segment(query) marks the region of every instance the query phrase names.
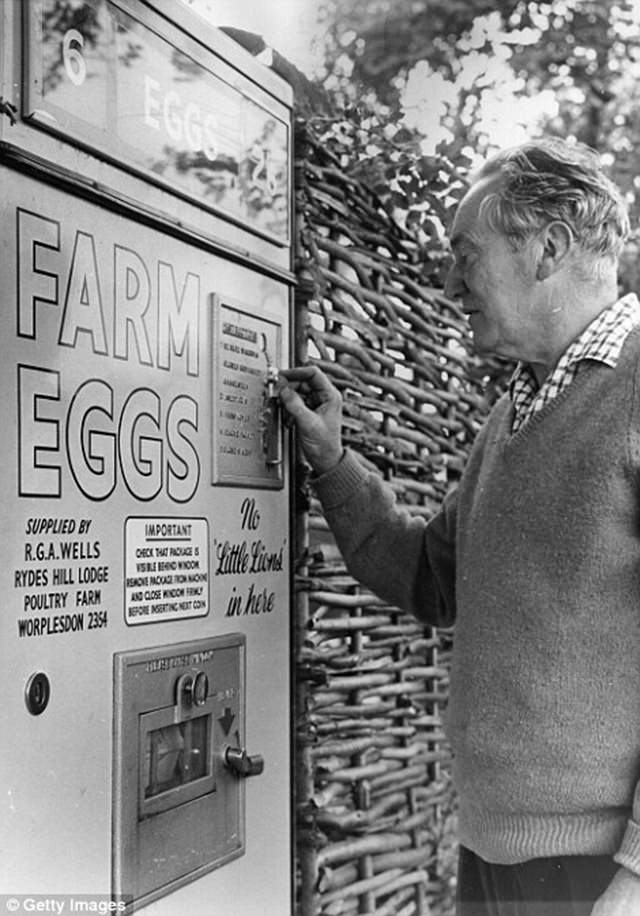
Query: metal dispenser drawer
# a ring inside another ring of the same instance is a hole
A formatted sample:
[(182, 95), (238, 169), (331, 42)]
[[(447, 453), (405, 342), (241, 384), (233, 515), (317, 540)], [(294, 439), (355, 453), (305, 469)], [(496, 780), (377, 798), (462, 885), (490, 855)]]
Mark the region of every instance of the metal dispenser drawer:
[(245, 745), (245, 638), (241, 633), (116, 654), (114, 669), (115, 703), (113, 893), (131, 896), (140, 906), (244, 853), (244, 778), (262, 772), (262, 757), (248, 754)]

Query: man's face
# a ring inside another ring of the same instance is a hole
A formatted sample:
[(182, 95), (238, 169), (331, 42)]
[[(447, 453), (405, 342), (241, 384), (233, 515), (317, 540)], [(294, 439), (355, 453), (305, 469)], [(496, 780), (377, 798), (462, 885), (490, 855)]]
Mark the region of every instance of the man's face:
[(494, 354), (508, 358), (534, 362), (539, 353), (544, 324), (538, 309), (541, 287), (536, 277), (536, 253), (539, 249), (534, 239), (519, 251), (514, 251), (507, 237), (492, 231), (485, 225), (478, 213), (481, 201), (499, 185), (500, 177), (491, 176), (475, 184), (460, 203), (454, 222), (451, 235), (451, 244), (455, 259), (445, 283), (445, 294), (451, 298), (460, 300), (471, 327), (475, 349), (482, 354)]

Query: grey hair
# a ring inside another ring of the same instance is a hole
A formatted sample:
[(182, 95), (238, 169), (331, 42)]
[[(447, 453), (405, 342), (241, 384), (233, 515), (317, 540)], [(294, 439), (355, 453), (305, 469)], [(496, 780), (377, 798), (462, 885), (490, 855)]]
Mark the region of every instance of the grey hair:
[(490, 158), (477, 173), (477, 179), (500, 175), (503, 179), (494, 192), (487, 195), (481, 203), (480, 212), (490, 229), (508, 236), (515, 248), (519, 248), (551, 221), (561, 221), (570, 227), (580, 248), (600, 259), (617, 259), (629, 233), (629, 219), (627, 207), (619, 190), (603, 172), (596, 153), (585, 145), (552, 139), (526, 142), (525, 144), (503, 151)]

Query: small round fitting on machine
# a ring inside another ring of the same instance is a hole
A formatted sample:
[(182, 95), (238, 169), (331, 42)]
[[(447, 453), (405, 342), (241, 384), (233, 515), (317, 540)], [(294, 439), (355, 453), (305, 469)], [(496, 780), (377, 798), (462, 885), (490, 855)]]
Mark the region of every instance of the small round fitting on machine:
[(49, 702), (51, 691), (50, 683), (47, 675), (43, 672), (36, 672), (29, 677), (25, 689), (25, 700), (28, 711), (35, 716), (40, 715), (46, 708)]

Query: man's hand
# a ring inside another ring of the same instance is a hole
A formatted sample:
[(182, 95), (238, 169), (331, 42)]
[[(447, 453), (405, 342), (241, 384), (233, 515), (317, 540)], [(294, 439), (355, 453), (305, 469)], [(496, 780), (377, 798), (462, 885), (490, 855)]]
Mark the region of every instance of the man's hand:
[(341, 459), (343, 451), (341, 441), (341, 411), (342, 399), (340, 394), (322, 371), (314, 365), (280, 371), (278, 391), (282, 405), (295, 422), (297, 426), (301, 448), (316, 474), (322, 474), (337, 465)]
[(622, 866), (615, 874), (613, 879), (603, 893), (597, 900), (591, 912), (591, 916), (640, 916), (640, 877)]

